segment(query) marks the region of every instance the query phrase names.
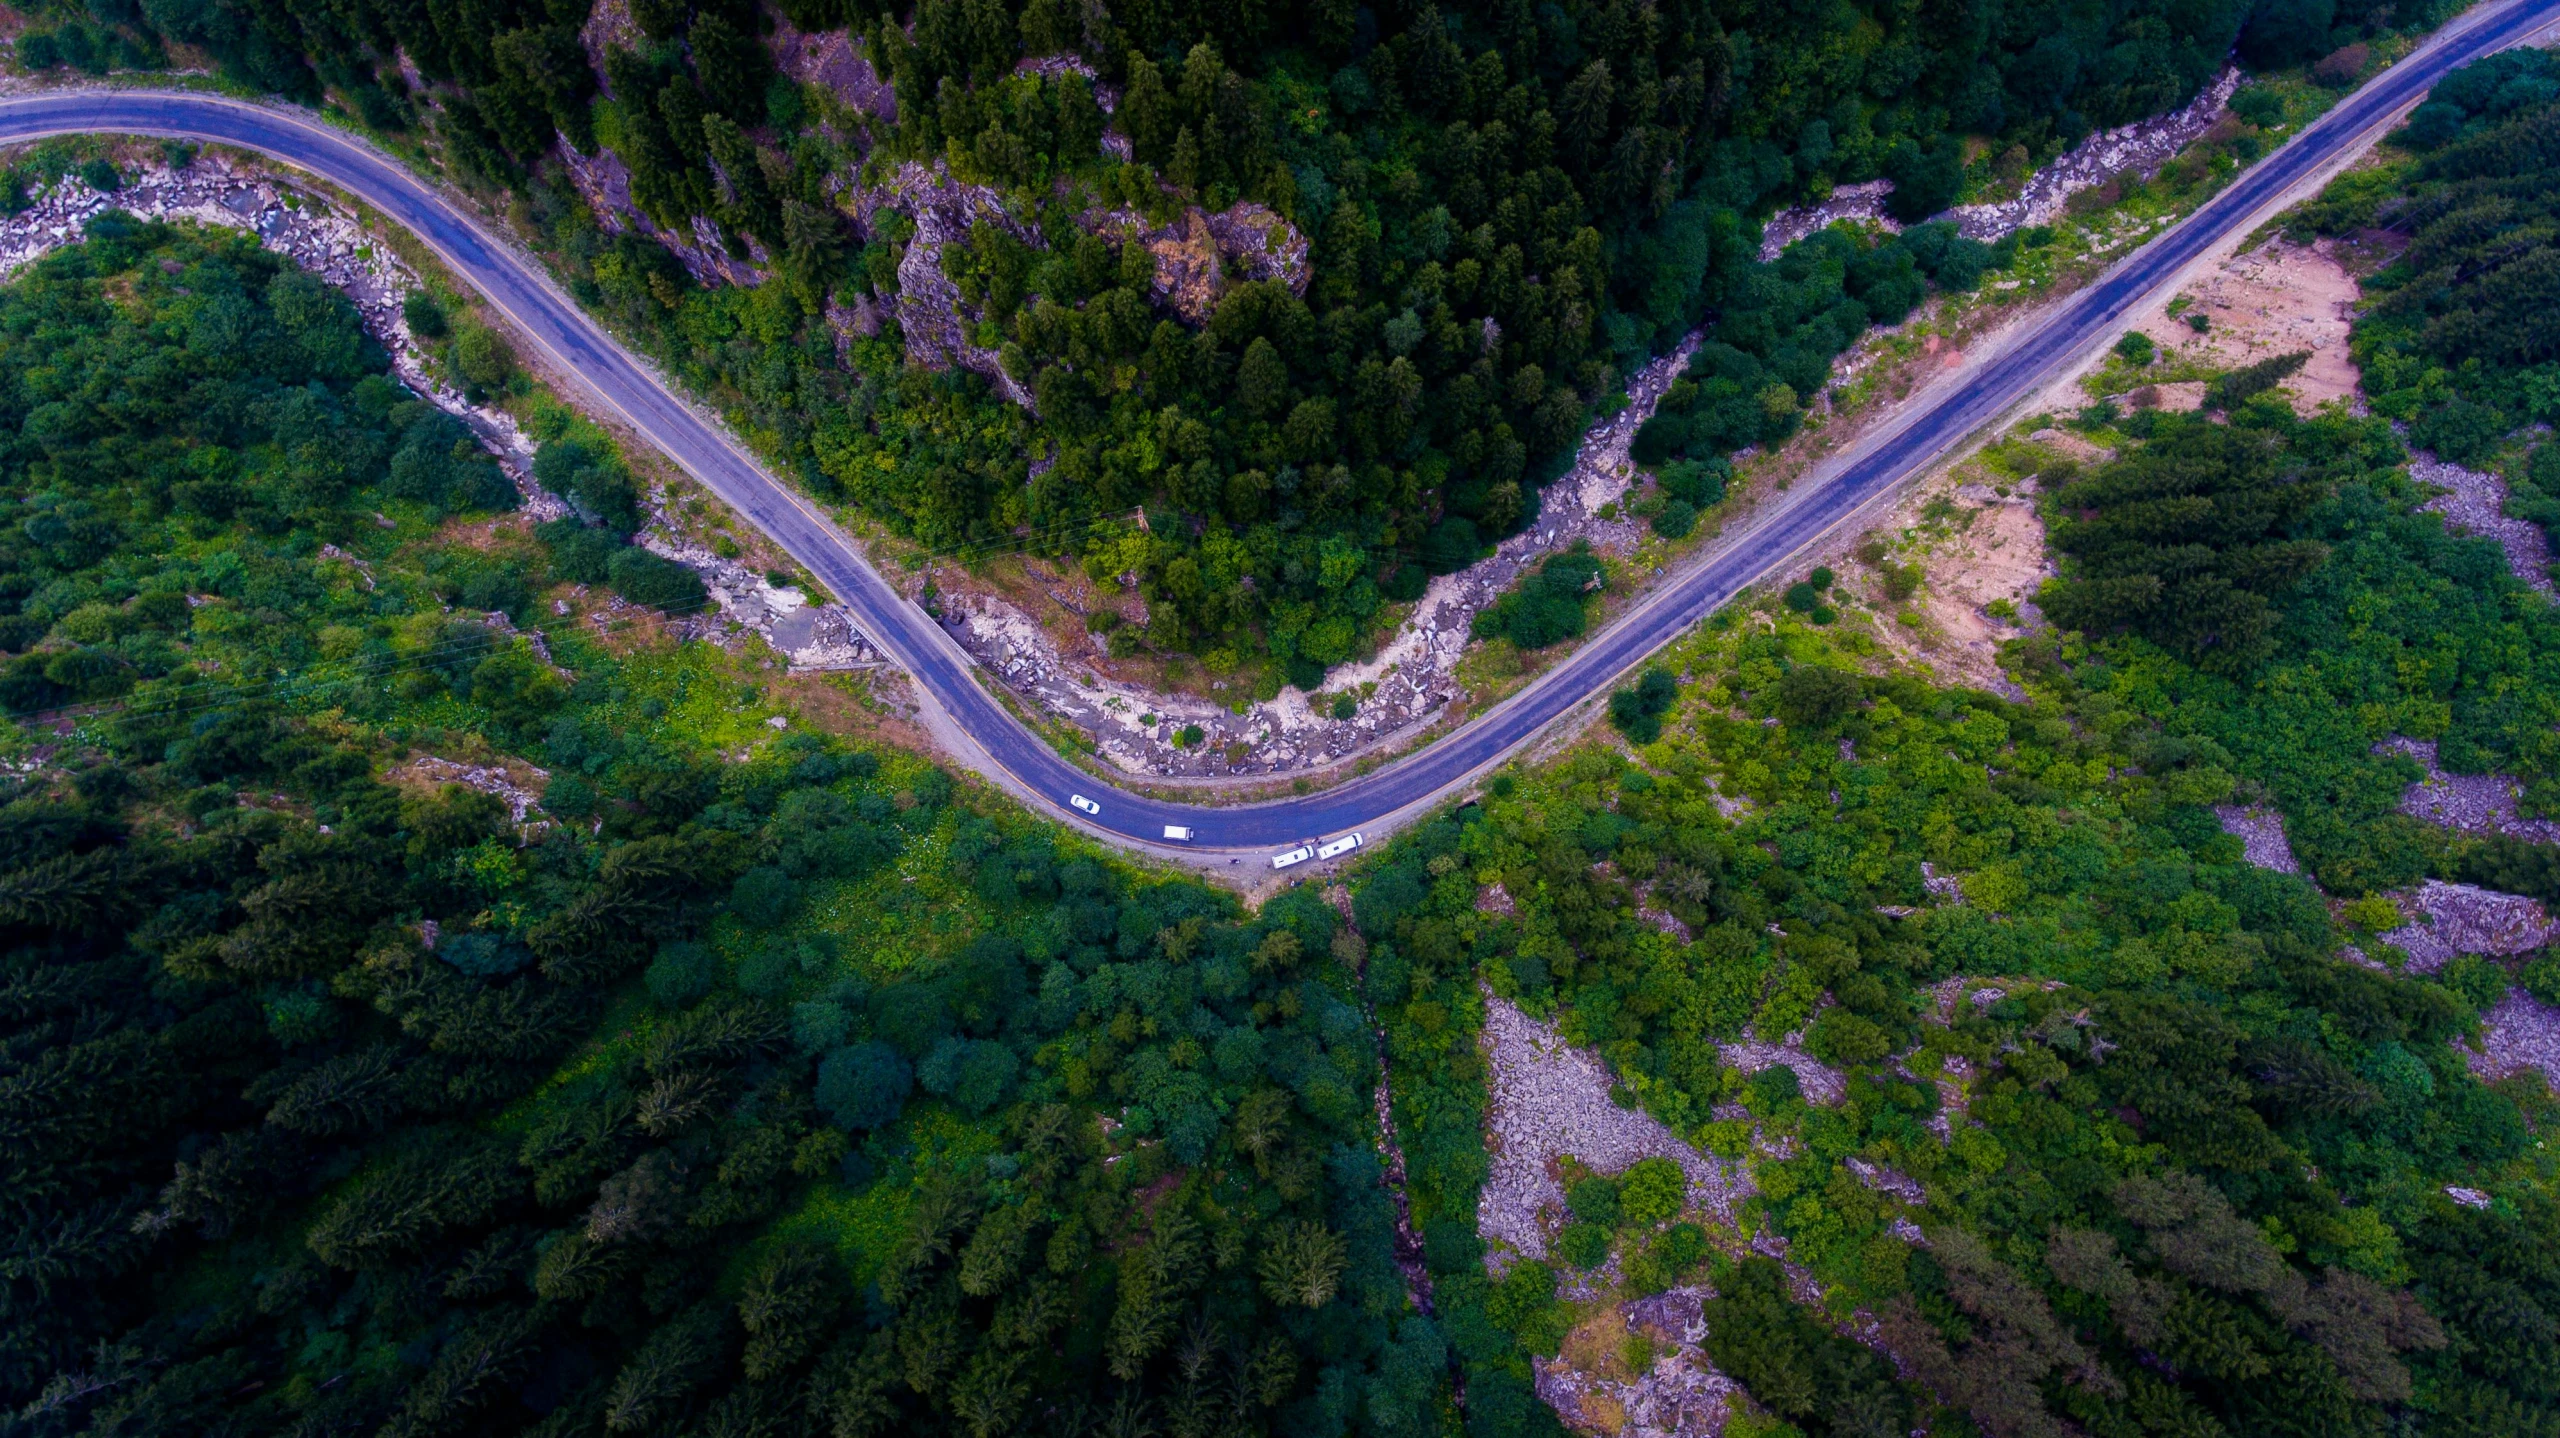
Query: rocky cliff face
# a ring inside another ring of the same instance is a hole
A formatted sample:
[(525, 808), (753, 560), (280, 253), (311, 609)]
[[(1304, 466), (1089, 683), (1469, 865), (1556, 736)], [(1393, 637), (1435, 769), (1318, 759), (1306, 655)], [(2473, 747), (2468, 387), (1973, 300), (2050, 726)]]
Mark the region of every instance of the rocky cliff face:
[[(940, 161), (899, 163), (882, 184), (865, 187), (844, 176), (840, 202), (859, 235), (876, 237), (886, 214), (900, 215), (913, 227), (898, 269), (899, 293), (889, 301), (911, 361), (935, 370), (958, 366), (981, 375), (1010, 402), (1031, 409), (1030, 394), (1002, 368), (997, 351), (973, 341), (983, 314), (966, 303), (941, 267), (943, 247), (965, 240), (974, 224), (990, 222), (1036, 250), (1047, 247), (1031, 217), (1014, 213), (999, 190), (963, 181)], [(1239, 281), (1279, 281), (1303, 296), (1311, 273), (1308, 241), (1288, 220), (1263, 205), (1243, 201), (1214, 214), (1192, 205), (1159, 227), (1127, 208), (1094, 208), (1075, 217), (1080, 228), (1120, 243), (1142, 244), (1155, 259), (1153, 297), (1166, 310), (1190, 325), (1204, 324), (1227, 289)], [(730, 253), (713, 224), (697, 217), (687, 231), (670, 231), (652, 221), (631, 201), (629, 169), (609, 147), (582, 156), (564, 141), (559, 156), (608, 233), (641, 233), (666, 245), (696, 282), (707, 286), (756, 286), (769, 278), (770, 259), (749, 239), (744, 257)], [(777, 18), (768, 43), (777, 70), (796, 81), (824, 88), (857, 119), (894, 121), (898, 107), (892, 83), (876, 73), (857, 43), (844, 32), (806, 33)], [(602, 59), (609, 49), (639, 43), (626, 0), (598, 0), (583, 35), (600, 84), (610, 93)], [(841, 339), (877, 333), (881, 312), (865, 297), (831, 306), (827, 318)], [(1072, 55), (1025, 59), (1017, 67), (1025, 74), (1093, 73)], [(1122, 159), (1130, 153), (1126, 136), (1106, 129), (1101, 148)], [(1106, 115), (1116, 110), (1116, 93), (1098, 84), (1095, 95)], [(867, 149), (868, 135), (842, 136)], [(1051, 199), (1064, 202), (1064, 186)]]

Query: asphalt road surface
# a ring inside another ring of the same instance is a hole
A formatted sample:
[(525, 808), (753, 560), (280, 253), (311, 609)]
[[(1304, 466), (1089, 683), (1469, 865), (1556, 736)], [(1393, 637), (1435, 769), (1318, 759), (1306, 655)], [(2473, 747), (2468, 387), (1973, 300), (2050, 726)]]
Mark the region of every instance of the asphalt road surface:
[[(1909, 415), (1826, 478), (1801, 482), (1785, 500), (1511, 699), (1413, 755), (1323, 792), (1275, 802), (1214, 808), (1178, 804), (1117, 790), (1064, 760), (983, 688), (975, 665), (931, 616), (893, 591), (830, 520), (757, 464), (714, 421), (675, 396), (517, 251), (497, 241), (397, 161), (306, 113), (182, 91), (64, 92), (0, 101), (0, 144), (70, 133), (121, 133), (213, 141), (258, 151), (331, 182), (415, 233), (593, 395), (765, 532), (851, 608), (861, 628), (913, 675), (954, 736), (973, 742), (1007, 787), (1042, 799), (1057, 817), (1126, 841), (1163, 847), (1166, 825), (1188, 826), (1190, 850), (1274, 850), (1383, 824), (1456, 792), (1834, 525), (1958, 445), (2115, 327), (2142, 299), (2381, 119), (2414, 100), (2445, 73), (2560, 20), (2560, 0), (2513, 0), (2466, 18), (2356, 92), (2180, 224), (2116, 266), (1934, 404)], [(1071, 794), (1099, 803), (1099, 815), (1070, 811)]]

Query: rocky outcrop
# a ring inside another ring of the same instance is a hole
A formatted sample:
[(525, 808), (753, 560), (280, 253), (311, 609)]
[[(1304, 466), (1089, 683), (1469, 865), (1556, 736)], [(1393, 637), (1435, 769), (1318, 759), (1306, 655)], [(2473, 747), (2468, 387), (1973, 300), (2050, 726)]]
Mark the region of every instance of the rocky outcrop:
[(768, 43), (776, 69), (797, 82), (822, 86), (857, 113), (894, 123), (897, 111), (893, 84), (874, 71), (859, 42), (843, 29), (813, 34), (797, 30), (787, 19), (777, 16)]
[(1259, 203), (1241, 202), (1215, 214), (1190, 206), (1165, 226), (1150, 227), (1141, 215), (1127, 208), (1096, 210), (1079, 217), (1080, 228), (1143, 245), (1156, 260), (1151, 292), (1155, 301), (1195, 327), (1206, 323), (1230, 284), (1238, 279), (1281, 282), (1303, 297), (1311, 276), (1308, 242), (1288, 221)]
[(750, 287), (764, 283), (769, 258), (752, 238), (745, 238), (746, 258), (732, 257), (715, 225), (698, 215), (684, 232), (666, 230), (638, 208), (631, 196), (629, 170), (617, 152), (600, 145), (593, 155), (582, 155), (564, 138), (557, 147), (558, 157), (603, 230), (610, 236), (633, 232), (661, 243), (697, 283), (709, 287), (727, 286)]
[(1032, 398), (1003, 368), (997, 350), (975, 344), (970, 334), (978, 315), (962, 301), (956, 286), (942, 270), (943, 247), (966, 241), (974, 225), (991, 224), (1033, 249), (1047, 248), (1036, 228), (1007, 211), (1000, 193), (990, 187), (966, 183), (953, 176), (947, 163), (938, 159), (930, 166), (911, 161), (898, 164), (884, 187), (854, 193), (855, 215), (866, 231), (876, 231), (882, 210), (894, 211), (911, 221), (914, 228), (898, 267), (899, 290), (894, 303), (909, 359), (930, 369), (947, 369), (955, 364), (985, 377), (1006, 399), (1028, 410)]
[(678, 637), (704, 640), (727, 647), (751, 632), (781, 654), (795, 672), (868, 669), (886, 664), (884, 657), (852, 623), (850, 611), (840, 604), (817, 605), (798, 587), (775, 584), (767, 574), (679, 539), (655, 525), (638, 540), (652, 552), (685, 566), (701, 577), (713, 606), (708, 611), (678, 618), (672, 626)]
[(2472, 886), (2429, 879), (2401, 903), (2411, 921), (2379, 936), (2407, 953), (2407, 970), (2420, 973), (2434, 973), (2462, 954), (2512, 957), (2538, 950), (2560, 932), (2537, 900)]
[[(2166, 114), (2093, 135), (2031, 175), (2013, 199), (1958, 206), (1930, 218), (1954, 222), (1966, 237), (1986, 242), (2059, 217), (2068, 198), (2127, 173), (2150, 174), (2219, 122), (2242, 77), (2236, 67), (2228, 67), (2187, 105)], [(1840, 187), (1822, 201), (1781, 211), (1764, 225), (1760, 260), (1773, 262), (1787, 245), (1841, 220), (1867, 221), (1893, 232), (1902, 229), (1885, 208), (1895, 186), (1888, 179)]]

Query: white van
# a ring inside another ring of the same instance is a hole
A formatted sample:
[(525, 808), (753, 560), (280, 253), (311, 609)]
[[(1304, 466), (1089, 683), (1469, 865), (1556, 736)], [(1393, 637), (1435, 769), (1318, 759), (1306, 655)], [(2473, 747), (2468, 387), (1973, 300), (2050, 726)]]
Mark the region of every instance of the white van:
[(1315, 857), (1320, 860), (1328, 860), (1357, 849), (1361, 845), (1362, 839), (1359, 833), (1355, 832), (1321, 845), (1316, 850)]
[(1188, 842), (1193, 838), (1193, 829), (1187, 826), (1173, 825), (1165, 825), (1163, 831), (1163, 837), (1168, 840)]
[(1272, 856), (1272, 867), (1276, 870), (1284, 869), (1314, 857), (1314, 850), (1308, 846), (1302, 845)]

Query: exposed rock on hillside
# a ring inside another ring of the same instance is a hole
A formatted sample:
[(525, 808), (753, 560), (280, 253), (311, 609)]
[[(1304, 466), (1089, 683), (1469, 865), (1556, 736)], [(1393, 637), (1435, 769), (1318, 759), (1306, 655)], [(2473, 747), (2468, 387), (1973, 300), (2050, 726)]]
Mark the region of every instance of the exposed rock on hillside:
[(2450, 774), (2440, 765), (2436, 741), (2393, 737), (2374, 747), (2377, 753), (2399, 753), (2420, 762), (2426, 776), (2408, 787), (2399, 806), (2401, 811), (2443, 828), (2472, 833), (2497, 833), (2537, 843), (2560, 842), (2560, 822), (2521, 818), (2517, 809), (2520, 787), (2511, 777), (2495, 774)]
[(799, 31), (786, 20), (776, 16), (769, 44), (776, 68), (795, 81), (823, 86), (860, 114), (895, 121), (896, 102), (892, 83), (874, 72), (858, 41), (844, 30), (812, 34)]
[(696, 282), (705, 286), (756, 286), (767, 278), (761, 265), (769, 262), (760, 245), (747, 238), (748, 258), (732, 258), (714, 224), (697, 216), (686, 233), (667, 231), (641, 211), (631, 198), (629, 169), (617, 153), (601, 145), (593, 155), (581, 155), (564, 140), (556, 150), (570, 177), (607, 234), (636, 233), (662, 243)]
[(2498, 476), (2445, 462), (2420, 451), (2407, 467), (2413, 480), (2443, 490), (2420, 508), (2443, 515), (2449, 527), (2457, 532), (2491, 538), (2502, 547), (2513, 575), (2530, 587), (2548, 596), (2555, 592), (2550, 575), (2551, 552), (2547, 536), (2539, 525), (2510, 517), (2504, 511), (2507, 487)]
[(1553, 1027), (1533, 1020), (1511, 1003), (1487, 991), (1483, 1043), (1488, 1052), (1491, 1087), (1489, 1111), (1491, 1170), (1479, 1201), (1479, 1231), (1494, 1247), (1487, 1264), (1502, 1270), (1518, 1257), (1544, 1259), (1548, 1253), (1549, 1227), (1565, 1210), (1565, 1193), (1551, 1170), (1555, 1159), (1569, 1154), (1599, 1173), (1616, 1174), (1647, 1157), (1667, 1157), (1680, 1166), (1689, 1181), (1688, 1203), (1722, 1222), (1730, 1222), (1733, 1205), (1752, 1191), (1741, 1167), (1699, 1152), (1648, 1113), (1618, 1107), (1609, 1097), (1613, 1081), (1602, 1062), (1568, 1044)]
[[(1966, 237), (1989, 242), (2031, 225), (2049, 223), (2061, 215), (2069, 196), (2133, 171), (2147, 176), (2219, 122), (2242, 77), (2236, 67), (2227, 67), (2215, 81), (2178, 111), (2093, 135), (2030, 176), (2014, 199), (1955, 207), (1931, 218), (1954, 221)], [(1865, 220), (1898, 231), (1885, 206), (1894, 186), (1888, 179), (1839, 188), (1824, 201), (1779, 212), (1764, 227), (1760, 259), (1772, 262), (1788, 244), (1841, 220)]]
[(2301, 872), (2299, 863), (2291, 849), (2282, 814), (2270, 808), (2227, 805), (2216, 806), (2215, 811), (2223, 831), (2242, 840), (2244, 861), (2256, 867), (2280, 873), (2297, 874)]
[(2380, 936), (2405, 950), (2410, 971), (2433, 973), (2457, 956), (2473, 954), (2507, 957), (2531, 952), (2547, 943), (2560, 928), (2554, 925), (2537, 900), (2466, 885), (2427, 879), (2403, 907), (2411, 912), (2411, 922)]
[(1047, 248), (1036, 229), (1006, 211), (1000, 194), (990, 187), (962, 182), (952, 175), (946, 162), (938, 160), (930, 167), (912, 161), (899, 164), (884, 188), (855, 194), (856, 214), (867, 231), (876, 229), (880, 210), (892, 210), (911, 219), (915, 228), (898, 268), (897, 314), (910, 360), (931, 369), (946, 369), (955, 363), (982, 376), (1006, 399), (1029, 410), (1032, 397), (1003, 369), (997, 350), (972, 343), (969, 331), (977, 319), (941, 266), (943, 246), (966, 241), (974, 225), (987, 222), (1032, 248)]
[(1126, 208), (1089, 211), (1078, 220), (1085, 230), (1143, 244), (1156, 260), (1152, 291), (1155, 301), (1195, 327), (1206, 323), (1233, 279), (1276, 280), (1303, 296), (1311, 274), (1308, 242), (1282, 217), (1260, 204), (1241, 202), (1213, 215), (1191, 206), (1166, 226), (1150, 228), (1142, 216)]

